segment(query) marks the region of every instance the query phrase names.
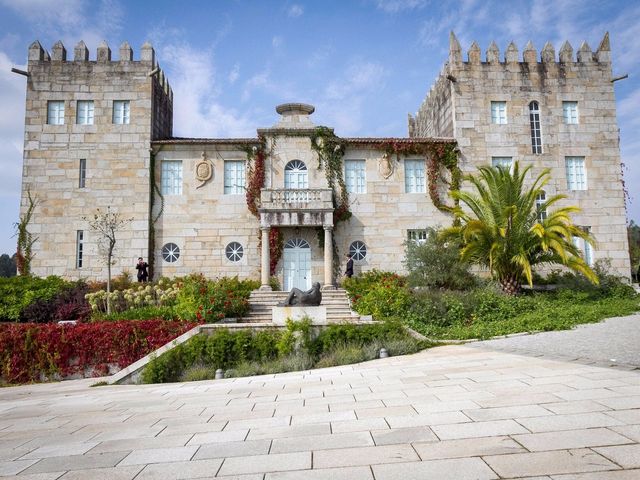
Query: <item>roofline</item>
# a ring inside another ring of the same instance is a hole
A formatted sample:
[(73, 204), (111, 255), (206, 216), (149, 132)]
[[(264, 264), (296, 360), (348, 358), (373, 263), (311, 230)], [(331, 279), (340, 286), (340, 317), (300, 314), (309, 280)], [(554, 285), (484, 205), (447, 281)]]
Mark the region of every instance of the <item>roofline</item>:
[[(337, 137), (342, 141), (348, 144), (357, 145), (372, 145), (389, 142), (407, 144), (418, 144), (441, 143), (449, 144), (456, 143), (456, 139), (449, 137)], [(258, 145), (261, 141), (257, 138), (197, 138), (175, 137), (170, 139), (155, 140), (150, 143), (153, 145), (196, 145), (200, 144), (213, 145)]]

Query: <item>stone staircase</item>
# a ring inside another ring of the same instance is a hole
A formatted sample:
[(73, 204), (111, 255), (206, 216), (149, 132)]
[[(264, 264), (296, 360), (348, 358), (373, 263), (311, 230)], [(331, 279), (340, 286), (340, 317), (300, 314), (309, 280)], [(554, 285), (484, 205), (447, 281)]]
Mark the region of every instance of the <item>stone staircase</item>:
[[(259, 323), (272, 322), (272, 307), (286, 300), (289, 292), (275, 291), (252, 291), (249, 299), (250, 311), (245, 317), (236, 319), (238, 323)], [(321, 306), (325, 306), (327, 310), (327, 323), (353, 322), (360, 320), (360, 316), (351, 310), (349, 299), (344, 289), (337, 289), (335, 290), (323, 290)]]

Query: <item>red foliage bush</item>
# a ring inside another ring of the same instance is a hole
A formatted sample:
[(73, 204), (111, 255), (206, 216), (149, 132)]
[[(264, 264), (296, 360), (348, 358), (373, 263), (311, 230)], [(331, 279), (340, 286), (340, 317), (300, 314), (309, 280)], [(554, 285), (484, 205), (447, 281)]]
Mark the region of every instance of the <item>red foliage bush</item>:
[(86, 376), (100, 376), (108, 373), (109, 365), (117, 365), (120, 369), (127, 366), (193, 328), (197, 324), (188, 322), (171, 322), (159, 320), (103, 322), (98, 323), (66, 324), (47, 324), (21, 323), (0, 324), (0, 376), (6, 383), (21, 383), (66, 377), (75, 374)]

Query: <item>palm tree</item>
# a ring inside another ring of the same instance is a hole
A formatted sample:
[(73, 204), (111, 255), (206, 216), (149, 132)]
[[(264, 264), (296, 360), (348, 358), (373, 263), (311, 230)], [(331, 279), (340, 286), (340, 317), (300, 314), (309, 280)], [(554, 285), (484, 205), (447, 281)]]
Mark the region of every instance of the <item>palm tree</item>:
[[(445, 237), (458, 237), (462, 241), (461, 259), (488, 267), (492, 275), (501, 285), (504, 292), (513, 295), (519, 293), (523, 280), (532, 286), (532, 266), (539, 264), (562, 264), (574, 271), (581, 273), (594, 284), (598, 283), (598, 277), (580, 256), (580, 251), (571, 240), (577, 237), (592, 245), (596, 245), (590, 234), (572, 223), (570, 215), (580, 210), (576, 206), (561, 207), (551, 211), (548, 208), (566, 196), (562, 195), (552, 196), (541, 205), (536, 207), (536, 196), (543, 192), (542, 188), (550, 179), (550, 170), (546, 169), (538, 176), (528, 190), (524, 186), (525, 176), (532, 167), (528, 166), (520, 173), (518, 162), (514, 162), (513, 171), (502, 167), (480, 167), (478, 176), (465, 176), (476, 192), (454, 191), (450, 194), (468, 208), (466, 212), (460, 205), (453, 210), (458, 223), (444, 232)], [(538, 218), (538, 210), (548, 211), (545, 219)]]

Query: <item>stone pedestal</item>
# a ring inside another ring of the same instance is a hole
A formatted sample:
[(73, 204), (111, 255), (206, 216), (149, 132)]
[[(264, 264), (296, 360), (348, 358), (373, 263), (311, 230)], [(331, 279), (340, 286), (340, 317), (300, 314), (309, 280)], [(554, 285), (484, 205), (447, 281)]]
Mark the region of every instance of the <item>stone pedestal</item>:
[(275, 306), (272, 309), (272, 320), (275, 325), (285, 325), (287, 318), (296, 321), (300, 320), (304, 317), (308, 317), (312, 319), (312, 324), (325, 324), (327, 316), (326, 313), (326, 306), (287, 306), (283, 307)]

